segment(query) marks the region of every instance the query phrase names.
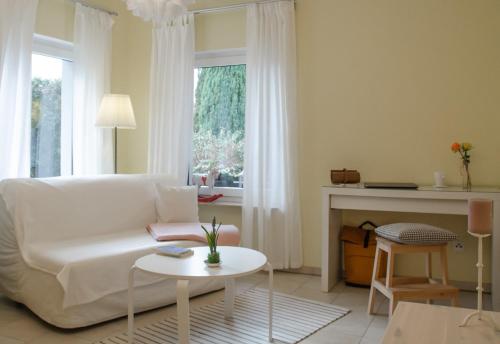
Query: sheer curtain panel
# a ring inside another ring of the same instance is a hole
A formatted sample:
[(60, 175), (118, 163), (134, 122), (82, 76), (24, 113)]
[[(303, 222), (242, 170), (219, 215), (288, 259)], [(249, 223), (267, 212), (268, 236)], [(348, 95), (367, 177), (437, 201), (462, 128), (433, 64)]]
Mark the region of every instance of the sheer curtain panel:
[(193, 4), (195, 0), (123, 0), (127, 3), (127, 8), (136, 16), (140, 17), (146, 21), (161, 22), (159, 21), (169, 20), (170, 18), (185, 14), (188, 5)]
[(267, 255), (274, 268), (299, 268), (302, 264), (301, 220), (300, 216), (298, 166), (297, 162), (298, 148), (296, 97), (296, 56), (294, 6), (291, 0), (264, 4), (253, 4), (249, 6), (247, 14), (247, 80), (245, 138), (245, 179), (243, 203), (243, 244), (248, 247), (256, 248)]
[(0, 0), (0, 7), (0, 179), (18, 177), (30, 177), (30, 151), (31, 85), (31, 66), (32, 44), (38, 0)]
[(194, 52), (194, 18), (192, 14), (187, 14), (164, 21), (154, 23), (153, 32), (153, 42), (151, 70), (150, 112), (148, 171), (152, 173), (161, 173), (170, 175), (181, 183), (186, 183), (188, 179), (188, 173), (192, 155), (193, 109), (193, 74)]
[(111, 56), (112, 42), (112, 29), (113, 21), (110, 14), (76, 3), (74, 34), (74, 78), (73, 123), (73, 175), (89, 175), (105, 173), (112, 173), (114, 169), (113, 164), (112, 130), (95, 127), (96, 118), (101, 100), (104, 94), (110, 91)]

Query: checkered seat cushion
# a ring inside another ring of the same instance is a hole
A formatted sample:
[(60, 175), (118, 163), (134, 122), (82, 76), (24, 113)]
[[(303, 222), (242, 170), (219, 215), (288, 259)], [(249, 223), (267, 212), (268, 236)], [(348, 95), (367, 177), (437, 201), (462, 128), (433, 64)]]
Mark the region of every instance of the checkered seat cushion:
[(457, 239), (457, 235), (451, 231), (430, 225), (417, 223), (395, 223), (378, 227), (374, 230), (378, 235), (386, 239), (405, 244), (410, 244), (427, 245), (440, 244), (455, 240)]

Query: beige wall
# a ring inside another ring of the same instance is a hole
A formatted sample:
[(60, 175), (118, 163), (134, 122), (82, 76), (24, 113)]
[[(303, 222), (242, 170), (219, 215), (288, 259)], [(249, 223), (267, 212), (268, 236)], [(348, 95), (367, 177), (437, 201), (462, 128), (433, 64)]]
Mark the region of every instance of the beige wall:
[[(459, 184), (458, 159), (449, 150), (450, 143), (456, 140), (468, 140), (475, 146), (472, 156), (472, 176), (474, 185), (500, 185), (500, 113), (500, 3), (496, 0), (378, 0), (297, 0), (296, 10), (299, 90), (301, 199), (304, 241), (304, 262), (306, 266), (320, 266), (320, 185), (329, 184), (329, 169), (343, 167), (359, 169), (364, 180), (409, 181), (430, 185), (434, 170), (445, 170), (448, 183)], [(150, 25), (129, 14), (120, 0), (96, 0), (100, 5), (121, 12), (114, 26), (112, 91), (131, 93), (138, 123), (138, 130), (120, 132), (119, 170), (126, 173), (145, 172), (147, 159), (147, 126), (150, 40)], [(450, 252), (451, 279), (474, 281), (475, 242), (465, 234), (465, 217), (425, 215), (346, 212), (343, 220), (352, 225), (369, 218), (380, 224), (395, 221), (417, 221), (440, 225), (458, 232), (465, 243), (465, 252)], [(245, 45), (245, 11), (196, 16), (196, 50), (203, 50), (241, 47)], [(60, 37), (71, 38), (72, 14), (65, 0), (41, 0), (36, 31)], [(214, 214), (225, 222), (241, 223), (241, 209), (234, 207), (218, 207), (204, 206), (199, 210), (203, 220), (207, 220)], [(399, 270), (419, 270), (424, 265), (412, 258), (400, 260)], [(239, 2), (204, 0), (198, 6)]]
[[(297, 5), (297, 30), (299, 90), (301, 191), (305, 264), (315, 266), (320, 265), (320, 208), (319, 185), (329, 184), (328, 171), (332, 168), (355, 168), (360, 170), (364, 180), (397, 181), (413, 181), (424, 184), (431, 184), (433, 170), (444, 170), (448, 181), (454, 185), (460, 182), (457, 157), (450, 152), (449, 145), (455, 140), (468, 140), (476, 146), (472, 154), (472, 178), (475, 185), (500, 184), (500, 112), (500, 43), (500, 2), (494, 0), (464, 1), (408, 0), (400, 1), (298, 0)], [(368, 217), (382, 223), (397, 220), (416, 220), (438, 224), (459, 232), (466, 243), (466, 250), (460, 254), (450, 253), (452, 280), (474, 280), (475, 243), (465, 235), (465, 218), (416, 215), (357, 214), (347, 213), (344, 222), (355, 224)], [(404, 265), (416, 264), (414, 259), (408, 259)]]
[(35, 29), (37, 33), (69, 41), (72, 41), (74, 18), (74, 5), (71, 1), (65, 0), (39, 0)]

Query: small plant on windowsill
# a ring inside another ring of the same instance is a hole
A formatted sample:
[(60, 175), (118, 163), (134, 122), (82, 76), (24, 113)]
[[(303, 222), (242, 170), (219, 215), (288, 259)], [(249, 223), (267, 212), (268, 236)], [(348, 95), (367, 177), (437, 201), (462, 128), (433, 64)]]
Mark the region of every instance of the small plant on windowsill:
[(209, 232), (202, 224), (201, 226), (205, 233), (207, 241), (208, 246), (210, 251), (205, 262), (209, 267), (218, 267), (220, 264), (220, 255), (217, 249), (217, 243), (219, 236), (219, 230), (222, 224), (222, 223), (217, 224), (216, 218), (214, 215), (212, 222), (212, 228)]

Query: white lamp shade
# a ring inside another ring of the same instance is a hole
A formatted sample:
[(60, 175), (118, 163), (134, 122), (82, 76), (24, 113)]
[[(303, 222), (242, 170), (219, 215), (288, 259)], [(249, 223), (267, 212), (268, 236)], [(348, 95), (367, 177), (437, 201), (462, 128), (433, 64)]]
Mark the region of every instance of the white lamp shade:
[(96, 121), (96, 126), (106, 128), (136, 129), (136, 124), (133, 110), (130, 98), (128, 95), (116, 94), (105, 94), (102, 99)]

